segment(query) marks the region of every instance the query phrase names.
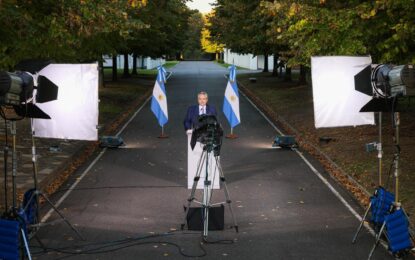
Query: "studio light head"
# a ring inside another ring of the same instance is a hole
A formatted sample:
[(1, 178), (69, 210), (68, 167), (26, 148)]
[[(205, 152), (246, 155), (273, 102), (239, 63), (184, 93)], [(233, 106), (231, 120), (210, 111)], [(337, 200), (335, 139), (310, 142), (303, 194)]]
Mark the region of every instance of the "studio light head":
[(58, 87), (50, 80), (47, 77), (36, 74), (49, 64), (48, 62), (27, 61), (19, 64), (16, 72), (12, 72), (0, 71), (0, 106), (12, 106), (15, 112), (20, 117), (15, 117), (14, 120), (21, 119), (26, 117), (31, 118), (35, 118), (50, 119), (50, 116), (43, 112), (40, 108), (36, 106), (33, 100), (34, 94), (36, 103), (44, 103), (56, 100), (58, 96)]
[(393, 101), (398, 97), (415, 96), (415, 68), (411, 65), (399, 65), (397, 66), (389, 64), (381, 64), (379, 65), (369, 65), (355, 75), (354, 81), (356, 90), (367, 95), (372, 96), (372, 98), (361, 110), (361, 112), (387, 112), (396, 109), (396, 102)]
[(411, 65), (403, 65), (395, 66), (388, 64), (382, 64), (376, 66), (373, 70), (371, 78), (372, 87), (375, 95), (382, 98), (386, 98), (390, 97), (399, 96), (415, 95), (415, 68)]
[(27, 100), (27, 98), (32, 97), (34, 84), (33, 81), (33, 77), (29, 73), (23, 72), (18, 72), (12, 73), (10, 72), (0, 71), (0, 105), (19, 105)]

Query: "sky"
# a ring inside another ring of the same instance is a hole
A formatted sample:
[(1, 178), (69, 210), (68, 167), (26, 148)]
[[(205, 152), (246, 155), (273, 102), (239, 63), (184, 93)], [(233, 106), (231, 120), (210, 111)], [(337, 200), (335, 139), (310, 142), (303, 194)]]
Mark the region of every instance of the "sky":
[(207, 13), (211, 11), (212, 10), (212, 6), (209, 4), (215, 2), (215, 0), (193, 0), (192, 2), (188, 2), (187, 5), (191, 9), (197, 9), (202, 13)]

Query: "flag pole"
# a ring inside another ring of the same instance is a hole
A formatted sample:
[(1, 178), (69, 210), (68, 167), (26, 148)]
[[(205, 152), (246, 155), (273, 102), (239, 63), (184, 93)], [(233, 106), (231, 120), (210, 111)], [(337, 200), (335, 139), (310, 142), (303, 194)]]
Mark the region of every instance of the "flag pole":
[(169, 137), (168, 135), (165, 135), (164, 130), (164, 124), (161, 128), (161, 135), (157, 137), (159, 138), (162, 139), (170, 138)]
[(225, 136), (227, 139), (237, 139), (238, 137), (238, 135), (234, 134), (233, 131), (233, 127), (231, 127), (231, 133)]

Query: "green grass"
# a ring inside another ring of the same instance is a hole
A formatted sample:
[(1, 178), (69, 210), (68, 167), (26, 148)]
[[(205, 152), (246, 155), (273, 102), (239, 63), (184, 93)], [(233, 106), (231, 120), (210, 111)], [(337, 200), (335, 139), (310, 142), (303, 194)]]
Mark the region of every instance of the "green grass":
[[(157, 74), (157, 69), (150, 69), (152, 70), (144, 69), (140, 69), (138, 68), (137, 70), (138, 76), (156, 76)], [(173, 67), (179, 63), (179, 61), (167, 61), (163, 66), (167, 69), (169, 69)], [(110, 77), (108, 76), (112, 75), (112, 68), (104, 68), (104, 73), (105, 77)], [(124, 70), (122, 69), (117, 69), (117, 73), (119, 77), (122, 77), (123, 75)], [(129, 71), (130, 75), (132, 73), (132, 69), (130, 69)]]
[(173, 60), (175, 61), (167, 61), (165, 65), (163, 66), (167, 69), (171, 68), (175, 66), (179, 63), (181, 62), (179, 61)]
[(128, 109), (129, 105), (142, 95), (148, 90), (148, 86), (144, 86), (138, 83), (130, 82), (132, 83), (126, 83), (122, 82), (120, 83), (115, 83), (107, 84), (106, 87), (100, 88), (99, 94), (100, 98), (99, 109), (99, 116), (100, 124), (105, 124), (112, 120), (119, 114)]
[[(232, 65), (232, 64), (217, 62), (219, 61), (214, 61), (215, 63), (223, 67), (227, 68)], [(241, 70), (245, 70), (248, 68), (244, 68), (242, 67), (236, 66), (237, 69)]]

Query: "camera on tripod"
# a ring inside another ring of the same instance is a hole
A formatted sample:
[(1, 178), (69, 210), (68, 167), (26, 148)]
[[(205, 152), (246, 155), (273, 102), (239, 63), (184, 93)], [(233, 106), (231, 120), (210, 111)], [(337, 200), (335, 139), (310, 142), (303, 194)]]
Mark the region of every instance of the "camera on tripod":
[(222, 144), (223, 130), (221, 126), (217, 120), (216, 116), (212, 115), (202, 115), (198, 117), (198, 122), (192, 135), (191, 142), (191, 147), (193, 151), (197, 141), (204, 145), (203, 149), (214, 153), (214, 156), (219, 156)]

